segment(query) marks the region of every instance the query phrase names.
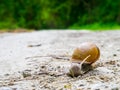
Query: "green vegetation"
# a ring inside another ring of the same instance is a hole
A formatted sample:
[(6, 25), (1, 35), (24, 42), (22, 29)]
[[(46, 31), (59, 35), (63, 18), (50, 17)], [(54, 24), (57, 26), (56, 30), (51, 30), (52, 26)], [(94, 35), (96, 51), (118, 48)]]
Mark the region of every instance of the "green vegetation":
[(115, 0), (117, 1), (111, 0), (103, 0), (105, 1), (97, 0), (59, 0), (61, 1), (55, 0), (6, 0), (0, 0), (0, 29), (14, 29), (18, 28), (37, 29), (68, 29), (66, 28), (73, 29), (90, 29), (95, 30), (100, 29), (98, 30), (105, 29), (103, 30), (110, 29), (120, 29), (120, 0)]
[(120, 25), (118, 24), (112, 23), (102, 24), (104, 23), (100, 23), (96, 22), (98, 23), (89, 24), (80, 26), (81, 25), (75, 25), (68, 27), (71, 29), (75, 29), (79, 30), (80, 29), (93, 30), (114, 30), (112, 29), (119, 30), (120, 29)]

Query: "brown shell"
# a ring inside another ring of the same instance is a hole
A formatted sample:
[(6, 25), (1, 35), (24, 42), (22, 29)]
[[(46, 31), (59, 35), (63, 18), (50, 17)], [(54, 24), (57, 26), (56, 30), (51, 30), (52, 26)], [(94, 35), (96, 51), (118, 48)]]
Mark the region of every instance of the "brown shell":
[[(82, 44), (79, 46), (79, 47), (75, 49), (72, 55), (71, 61), (74, 62), (79, 62), (83, 61), (86, 57), (88, 57), (86, 61), (84, 62), (87, 63), (92, 64), (93, 63), (99, 59), (100, 55), (100, 51), (99, 48), (93, 43), (87, 42)], [(91, 55), (90, 56), (90, 57), (87, 56)]]

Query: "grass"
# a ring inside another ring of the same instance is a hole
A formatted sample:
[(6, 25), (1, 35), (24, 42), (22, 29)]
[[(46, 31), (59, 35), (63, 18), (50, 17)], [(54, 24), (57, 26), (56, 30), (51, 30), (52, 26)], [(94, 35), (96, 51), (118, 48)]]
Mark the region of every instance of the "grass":
[[(92, 24), (84, 25), (81, 26), (77, 24), (75, 24), (69, 27), (68, 29), (72, 29), (77, 30), (83, 29), (88, 30), (97, 31), (112, 30), (120, 30), (120, 25), (119, 25), (115, 23), (108, 23), (104, 24), (100, 23), (96, 23)], [(12, 23), (8, 22), (3, 22), (1, 23), (0, 21), (0, 32), (18, 32), (31, 31), (30, 29), (20, 27), (16, 24), (13, 25)], [(32, 30), (33, 32), (33, 29)]]
[(120, 30), (120, 25), (113, 23), (102, 24), (100, 23), (93, 23), (95, 24), (82, 25), (83, 26), (76, 25), (70, 26), (69, 29), (78, 29), (76, 30), (84, 29), (96, 31), (101, 30), (99, 31), (108, 30)]
[(7, 28), (11, 29), (15, 29), (18, 28), (17, 24), (13, 24), (12, 22), (0, 22), (0, 29), (9, 29)]
[(0, 22), (0, 33), (9, 32), (29, 32), (33, 31), (33, 29), (29, 29), (20, 27), (16, 24), (11, 22), (6, 22), (8, 21), (4, 22)]

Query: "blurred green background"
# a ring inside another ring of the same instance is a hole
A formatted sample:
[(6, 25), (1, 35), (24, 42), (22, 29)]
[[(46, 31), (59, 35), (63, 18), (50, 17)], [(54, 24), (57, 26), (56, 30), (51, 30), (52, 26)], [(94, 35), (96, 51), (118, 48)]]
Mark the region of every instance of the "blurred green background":
[(101, 30), (116, 29), (120, 29), (120, 0), (77, 0), (0, 0), (0, 28), (1, 30), (6, 29), (16, 29), (20, 28), (31, 29), (39, 30), (46, 29), (82, 29)]

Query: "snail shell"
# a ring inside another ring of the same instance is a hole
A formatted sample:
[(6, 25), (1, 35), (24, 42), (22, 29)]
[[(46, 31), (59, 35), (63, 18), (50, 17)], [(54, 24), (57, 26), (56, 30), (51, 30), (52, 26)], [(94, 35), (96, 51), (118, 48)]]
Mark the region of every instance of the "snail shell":
[[(82, 62), (86, 57), (88, 57), (85, 61), (84, 63), (92, 64), (92, 63), (96, 62), (99, 58), (100, 57), (100, 51), (99, 48), (94, 43), (91, 43), (91, 42), (82, 43), (78, 48), (75, 49), (74, 52), (73, 51), (72, 58), (71, 58), (71, 62)], [(88, 56), (89, 56), (89, 57)]]

